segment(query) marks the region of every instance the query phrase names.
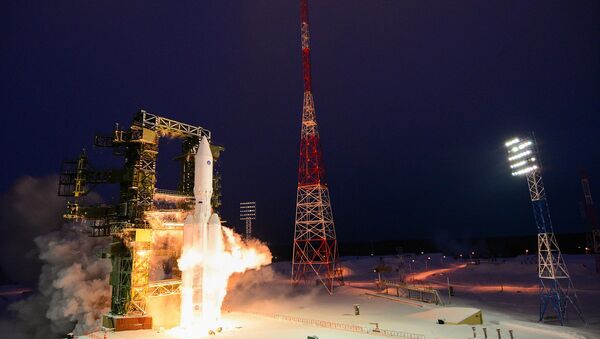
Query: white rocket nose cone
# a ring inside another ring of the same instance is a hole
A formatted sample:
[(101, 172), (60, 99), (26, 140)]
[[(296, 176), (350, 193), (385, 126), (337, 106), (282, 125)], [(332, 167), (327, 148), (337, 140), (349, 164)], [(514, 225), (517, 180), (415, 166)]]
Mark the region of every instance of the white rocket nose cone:
[(209, 143), (206, 137), (202, 137), (201, 141), (200, 141), (196, 155), (196, 158), (201, 158), (203, 159), (208, 158), (212, 159), (212, 154), (211, 152)]

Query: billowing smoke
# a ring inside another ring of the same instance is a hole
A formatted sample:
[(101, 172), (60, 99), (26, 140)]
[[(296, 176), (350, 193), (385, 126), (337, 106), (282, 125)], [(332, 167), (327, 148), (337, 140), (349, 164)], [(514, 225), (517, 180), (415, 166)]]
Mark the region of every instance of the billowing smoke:
[[(107, 311), (110, 301), (108, 278), (111, 266), (109, 259), (101, 259), (97, 254), (107, 246), (107, 238), (89, 238), (86, 225), (79, 223), (62, 224), (61, 215), (65, 209), (65, 200), (56, 197), (57, 178), (54, 176), (40, 179), (28, 177), (19, 180), (10, 191), (2, 197), (1, 222), (3, 244), (2, 249), (2, 269), (12, 282), (29, 283), (37, 272), (36, 263), (41, 265), (36, 293), (27, 299), (13, 304), (7, 308), (14, 313), (15, 321), (0, 323), (2, 333), (10, 333), (13, 338), (53, 338), (62, 336), (71, 331), (83, 333), (96, 327), (101, 313)], [(5, 251), (15, 251), (9, 255)], [(26, 253), (25, 257), (20, 256), (21, 253)]]
[(28, 176), (18, 179), (9, 190), (0, 197), (0, 238), (2, 243), (0, 247), (0, 270), (5, 282), (22, 284), (32, 286), (37, 283), (41, 266), (34, 240), (38, 236), (60, 229), (63, 223), (62, 216), (66, 207), (66, 199), (57, 196), (58, 177), (53, 175), (41, 178), (36, 178)]
[[(88, 237), (88, 226), (81, 223), (64, 224), (61, 215), (65, 212), (66, 200), (56, 196), (57, 176), (43, 178), (23, 177), (9, 191), (1, 196), (0, 217), (0, 267), (4, 275), (4, 282), (34, 286), (37, 282), (37, 292), (28, 298), (8, 306), (14, 319), (8, 320), (3, 314), (0, 323), (0, 333), (10, 333), (10, 338), (58, 338), (72, 331), (79, 335), (98, 328), (100, 316), (108, 311), (110, 303), (109, 273), (111, 269), (110, 260), (101, 258), (98, 253), (107, 248), (108, 239)], [(265, 245), (255, 240), (245, 241), (229, 229), (223, 227), (223, 239), (226, 251), (221, 259), (228, 264), (229, 273), (247, 271), (249, 277), (258, 271), (251, 270), (271, 262), (271, 254)], [(174, 277), (177, 264), (173, 259), (179, 256), (168, 253), (160, 254), (161, 250), (180, 246), (181, 236), (166, 232), (155, 240), (156, 260), (154, 267), (160, 268), (152, 280)], [(264, 272), (269, 281), (277, 280), (270, 269)], [(95, 195), (91, 194), (83, 204), (101, 200)], [(243, 289), (237, 286), (227, 289), (236, 294)], [(261, 288), (255, 284), (242, 284), (246, 287)], [(267, 291), (255, 295), (266, 295)]]
[[(63, 226), (61, 230), (35, 238), (43, 264), (38, 286), (39, 293), (31, 298), (11, 305), (10, 309), (16, 311), (20, 319), (25, 322), (29, 322), (33, 318), (42, 318), (39, 322), (42, 327), (34, 327), (30, 329), (35, 338), (47, 338), (49, 333), (58, 335), (73, 331), (78, 334), (85, 333), (97, 327), (101, 314), (107, 312), (110, 305), (110, 291), (108, 279), (111, 268), (110, 261), (106, 259), (101, 259), (96, 255), (108, 245), (106, 238), (90, 238), (85, 229), (86, 225), (79, 223), (71, 223)], [(45, 319), (49, 326), (42, 326)], [(31, 313), (38, 311), (37, 315)]]
[(149, 281), (179, 278), (180, 274), (178, 271), (177, 260), (180, 256), (181, 252), (182, 238), (182, 232), (174, 230), (157, 230), (152, 233), (152, 253), (150, 259)]
[(225, 299), (223, 308), (226, 312), (231, 311), (237, 311), (269, 315), (282, 311), (282, 305), (289, 305), (293, 308), (299, 305), (308, 304), (315, 298), (321, 295), (325, 292), (323, 286), (312, 284), (303, 284), (297, 289), (290, 284), (291, 268), (290, 262), (282, 262), (272, 264), (259, 270), (253, 270), (238, 274), (233, 275), (229, 282), (228, 293)]

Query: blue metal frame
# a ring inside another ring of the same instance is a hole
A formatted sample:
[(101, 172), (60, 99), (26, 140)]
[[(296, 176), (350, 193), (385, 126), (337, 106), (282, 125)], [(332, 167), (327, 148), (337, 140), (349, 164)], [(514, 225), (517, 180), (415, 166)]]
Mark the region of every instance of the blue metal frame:
[[(540, 164), (525, 168), (525, 172), (519, 172), (518, 168), (522, 168), (524, 164), (517, 164), (510, 167), (518, 169), (512, 175), (527, 174), (527, 179), (536, 227), (538, 232), (538, 275), (540, 282), (539, 299), (540, 297), (539, 321), (543, 320), (549, 305), (555, 310), (559, 321), (562, 326), (566, 318), (567, 301), (571, 303), (582, 320), (582, 314), (576, 294), (572, 290), (575, 301), (568, 295), (573, 286), (565, 264), (562, 260), (562, 256), (554, 235), (550, 215), (540, 168), (541, 163), (534, 135), (529, 138), (518, 138), (506, 144), (509, 149), (509, 160), (514, 159), (523, 163), (524, 157), (514, 153), (529, 151), (527, 160), (529, 164)], [(560, 279), (568, 280), (568, 285), (565, 289), (560, 283)]]

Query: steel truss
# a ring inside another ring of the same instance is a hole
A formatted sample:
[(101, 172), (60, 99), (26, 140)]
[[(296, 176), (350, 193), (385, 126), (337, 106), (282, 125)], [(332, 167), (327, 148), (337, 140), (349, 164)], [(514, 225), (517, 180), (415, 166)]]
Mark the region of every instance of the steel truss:
[(186, 138), (184, 137), (196, 137), (199, 139), (204, 136), (209, 140), (211, 139), (211, 132), (199, 126), (194, 126), (159, 116), (149, 113), (144, 110), (140, 110), (134, 119), (134, 123), (141, 127), (150, 129), (156, 131), (161, 136)]
[(131, 250), (119, 239), (113, 236), (113, 242), (110, 248), (112, 266), (112, 270), (110, 274), (110, 285), (112, 286), (111, 301), (111, 313), (121, 315), (125, 314), (131, 299), (131, 277), (132, 263)]
[(308, 7), (307, 0), (301, 0), (300, 4), (301, 12), (301, 39), (304, 87), (299, 165), (292, 267), (292, 283), (296, 285), (302, 281), (308, 281), (310, 277), (314, 275), (317, 282), (323, 285), (329, 293), (333, 293), (334, 284), (336, 280), (342, 285), (342, 272), (338, 263), (338, 248), (329, 193), (325, 178), (325, 171), (315, 110), (313, 96), (311, 91), (310, 40), (308, 20)]
[(151, 242), (135, 242), (133, 245), (132, 256), (131, 287), (131, 299), (127, 307), (127, 314), (137, 314), (142, 315), (146, 314), (147, 308), (147, 300), (149, 285), (150, 255), (151, 249)]
[(177, 295), (181, 293), (180, 289), (181, 285), (181, 280), (173, 279), (166, 280), (162, 280), (158, 281), (150, 282), (148, 286), (148, 291), (147, 293), (148, 297), (157, 297), (173, 295)]
[(249, 240), (252, 236), (252, 221), (256, 219), (256, 202), (240, 202), (240, 221), (245, 220), (245, 238)]
[(292, 282), (297, 283), (306, 280), (314, 273), (318, 281), (326, 288), (329, 293), (333, 293), (334, 281), (339, 278), (342, 282), (341, 274), (337, 264), (338, 253), (336, 236), (328, 189), (325, 185), (317, 184), (318, 185), (299, 186), (297, 190), (296, 216), (294, 240), (292, 274)]
[(583, 316), (577, 296), (565, 262), (554, 234), (547, 203), (545, 190), (540, 170), (538, 169), (527, 174), (527, 180), (536, 224), (538, 231), (538, 276), (540, 280), (540, 289), (539, 294), (540, 300), (539, 321), (543, 321), (549, 305), (556, 313), (559, 321), (563, 326), (567, 313), (567, 304), (571, 305), (579, 317), (583, 320)]
[[(166, 192), (184, 197), (193, 195), (194, 157), (195, 150), (201, 137), (211, 138), (211, 132), (201, 127), (190, 125), (162, 117), (140, 110), (135, 114), (132, 125), (127, 129), (120, 129), (118, 124), (112, 134), (94, 137), (94, 145), (98, 147), (111, 147), (113, 155), (124, 157), (124, 167), (119, 170), (98, 171), (91, 167), (84, 151), (77, 160), (63, 162), (59, 184), (59, 195), (77, 198), (87, 195), (97, 184), (120, 184), (120, 200), (118, 204), (107, 206), (80, 206), (76, 199), (69, 203), (65, 218), (93, 220), (91, 231), (91, 236), (113, 236), (109, 252), (112, 263), (112, 269), (110, 283), (112, 287), (111, 306), (111, 315), (145, 315), (147, 311), (147, 296), (174, 292), (176, 283), (169, 285), (153, 285), (149, 280), (150, 256), (152, 251), (150, 238), (147, 232), (143, 239), (138, 236), (150, 228), (146, 214), (154, 208), (156, 190), (156, 164), (158, 153), (158, 142), (161, 137), (178, 138), (183, 140), (181, 160), (182, 164), (181, 179), (178, 192)], [(220, 205), (220, 175), (216, 172), (213, 183), (214, 189), (212, 206), (216, 208)], [(212, 144), (211, 149), (216, 163), (223, 148)], [(166, 193), (158, 190), (158, 194)]]

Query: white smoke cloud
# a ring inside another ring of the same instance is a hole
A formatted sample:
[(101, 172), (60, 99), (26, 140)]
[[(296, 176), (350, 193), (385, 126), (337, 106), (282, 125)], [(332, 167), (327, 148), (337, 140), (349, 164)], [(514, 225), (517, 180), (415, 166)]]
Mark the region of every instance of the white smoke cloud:
[[(30, 338), (41, 339), (61, 337), (72, 331), (79, 335), (97, 328), (101, 315), (108, 311), (110, 303), (109, 273), (111, 269), (110, 260), (100, 258), (97, 254), (107, 247), (109, 239), (88, 237), (86, 225), (78, 223), (62, 224), (61, 214), (65, 212), (66, 200), (56, 196), (57, 176), (44, 178), (26, 177), (17, 181), (13, 188), (0, 198), (3, 204), (0, 208), (0, 239), (3, 243), (0, 247), (0, 266), (11, 281), (22, 283), (33, 281), (33, 275), (38, 277), (38, 292), (27, 299), (10, 305), (9, 309), (14, 313), (14, 319), (8, 321), (0, 320), (0, 333), (9, 333), (12, 339)], [(257, 240), (243, 241), (240, 236), (223, 227), (225, 248), (232, 260), (242, 265), (230, 271), (239, 272), (246, 270), (249, 277), (260, 272), (269, 282), (282, 280), (275, 277), (271, 270), (253, 270), (271, 262), (271, 254), (268, 248)], [(252, 284), (247, 283), (227, 289), (235, 294), (247, 288), (258, 291), (255, 296), (268, 295), (255, 280)], [(170, 236), (156, 243), (159, 250), (181, 242), (179, 238)], [(156, 265), (162, 268), (174, 264), (160, 258), (165, 265)], [(158, 272), (156, 278), (161, 279), (167, 272)], [(232, 279), (229, 285), (236, 285), (238, 280)], [(92, 200), (100, 200), (97, 196), (91, 195)], [(287, 288), (282, 287), (281, 295), (287, 294), (283, 290)], [(272, 296), (275, 289), (270, 291)]]
[[(41, 249), (41, 259), (48, 263), (44, 267), (43, 273), (40, 279), (40, 289), (53, 297), (46, 315), (52, 320), (61, 320), (66, 318), (76, 322), (75, 332), (82, 332), (95, 326), (102, 313), (107, 312), (110, 304), (110, 288), (108, 282), (111, 266), (109, 259), (100, 259), (97, 254), (108, 246), (108, 239), (102, 238), (91, 238), (82, 233), (82, 225), (73, 224), (66, 225), (62, 232), (56, 232), (48, 236), (37, 238), (36, 242)], [(56, 251), (61, 252), (61, 257), (56, 256)], [(47, 283), (51, 281), (51, 286)]]
[(65, 212), (66, 203), (65, 199), (57, 196), (58, 176), (54, 175), (40, 178), (26, 176), (18, 179), (9, 190), (0, 196), (0, 248), (0, 269), (8, 282), (34, 286), (37, 282), (40, 271), (41, 264), (38, 258), (34, 241), (35, 237), (60, 229), (63, 222), (61, 215)]
[(322, 286), (306, 283), (302, 284), (297, 287), (292, 286), (290, 282), (291, 272), (291, 262), (278, 262), (265, 267), (259, 270), (251, 270), (239, 274), (235, 274), (230, 278), (228, 288), (228, 293), (224, 301), (224, 311), (237, 311), (269, 315), (281, 310), (281, 304), (292, 305), (300, 305), (309, 303), (315, 298), (322, 296), (324, 290)]
[(108, 280), (111, 268), (110, 259), (101, 259), (96, 255), (108, 245), (108, 239), (102, 238), (92, 238), (87, 235), (86, 225), (78, 223), (65, 224), (61, 230), (35, 238), (43, 264), (38, 286), (39, 294), (11, 305), (10, 309), (16, 311), (20, 319), (26, 322), (33, 318), (38, 319), (41, 326), (44, 320), (50, 325), (30, 329), (35, 338), (47, 338), (48, 332), (59, 335), (72, 331), (78, 334), (85, 333), (97, 328), (102, 314), (108, 312), (110, 305), (110, 288)]
[(177, 269), (178, 271), (177, 259), (181, 255), (182, 236), (182, 232), (174, 230), (161, 230), (152, 232), (152, 252), (150, 258), (150, 263), (149, 280), (152, 281), (177, 278), (178, 276)]
[[(83, 333), (96, 326), (101, 313), (107, 311), (110, 301), (110, 293), (108, 278), (111, 266), (109, 259), (100, 259), (96, 254), (102, 249), (106, 248), (108, 239), (102, 238), (90, 238), (87, 233), (87, 226), (79, 223), (62, 224), (61, 214), (65, 212), (66, 203), (65, 199), (57, 197), (57, 175), (43, 178), (24, 177), (18, 180), (12, 188), (1, 197), (2, 205), (0, 212), (0, 233), (2, 244), (0, 248), (0, 264), (3, 271), (10, 281), (25, 284), (34, 284), (37, 276), (38, 292), (26, 299), (8, 306), (9, 311), (13, 311), (13, 319), (0, 322), (0, 333), (10, 333), (11, 338), (30, 338), (41, 339), (61, 337), (73, 330), (79, 333)], [(87, 201), (99, 201), (98, 196), (91, 194)]]

